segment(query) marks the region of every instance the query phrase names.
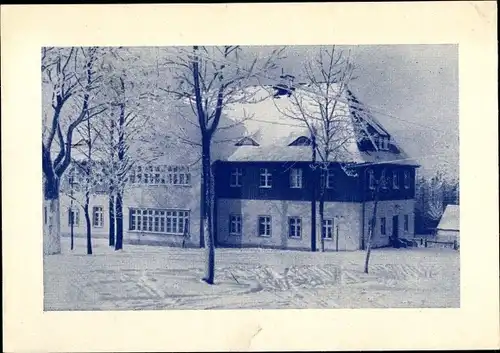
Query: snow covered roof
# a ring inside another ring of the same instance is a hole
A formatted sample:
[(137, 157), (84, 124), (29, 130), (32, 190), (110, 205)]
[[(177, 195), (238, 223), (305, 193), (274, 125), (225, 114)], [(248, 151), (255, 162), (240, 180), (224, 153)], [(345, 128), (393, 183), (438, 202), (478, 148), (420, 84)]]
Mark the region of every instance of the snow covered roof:
[(437, 230), (455, 230), (460, 231), (459, 212), (459, 205), (447, 205), (438, 225)]
[[(254, 86), (246, 89), (252, 97), (252, 101), (245, 103), (234, 103), (226, 107), (225, 112), (231, 119), (242, 121), (247, 133), (241, 138), (248, 137), (256, 142), (259, 146), (246, 145), (238, 146), (235, 150), (226, 160), (230, 161), (312, 161), (311, 146), (288, 146), (301, 136), (310, 137), (310, 131), (302, 121), (290, 117), (294, 114), (298, 115), (297, 107), (292, 104), (291, 98), (284, 96), (274, 98), (274, 89), (270, 86)], [(362, 111), (362, 105), (348, 89), (341, 97), (336, 109), (345, 113), (340, 115), (345, 117), (346, 134), (350, 136), (342, 151), (337, 153), (333, 161), (362, 164), (367, 163), (393, 163), (418, 166), (417, 162), (411, 159), (392, 138), (388, 150), (378, 150), (374, 148), (361, 148), (359, 143), (362, 130), (361, 125), (356, 122), (359, 116), (364, 116), (364, 122), (380, 135), (388, 136), (389, 132), (371, 115), (361, 113), (356, 119), (353, 115), (353, 111)], [(317, 104), (311, 98), (307, 90), (301, 90), (302, 105), (312, 111), (317, 110)], [(336, 92), (334, 87), (331, 92)]]

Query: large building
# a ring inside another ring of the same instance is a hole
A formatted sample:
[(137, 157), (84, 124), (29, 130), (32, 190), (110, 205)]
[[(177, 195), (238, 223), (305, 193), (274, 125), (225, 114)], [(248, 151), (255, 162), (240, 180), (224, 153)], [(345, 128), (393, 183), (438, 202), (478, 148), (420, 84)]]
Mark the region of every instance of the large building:
[[(343, 99), (346, 128), (353, 136), (343, 148), (344, 152), (328, 163), (328, 169), (323, 185), (312, 161), (311, 137), (306, 125), (282, 112), (291, 112), (291, 98), (286, 95), (276, 95), (273, 87), (249, 87), (256, 99), (250, 103), (235, 103), (225, 109), (226, 117), (234, 122), (244, 116), (252, 118), (242, 119), (232, 143), (225, 143), (223, 152), (215, 154), (214, 163), (215, 191), (215, 220), (216, 242), (218, 247), (264, 247), (311, 250), (311, 200), (319, 200), (319, 184), (325, 186), (325, 208), (323, 224), (316, 216), (317, 236), (324, 230), (325, 250), (356, 250), (366, 248), (369, 226), (375, 199), (378, 203), (373, 247), (389, 246), (391, 237), (412, 238), (414, 233), (415, 173), (418, 166), (403, 150), (393, 137), (348, 90)], [(200, 176), (199, 153), (196, 149), (183, 147), (168, 152), (153, 162), (136, 166), (130, 175), (124, 198), (124, 241), (131, 243), (177, 245), (197, 247), (202, 243), (199, 236), (200, 212)], [(95, 194), (91, 201), (93, 235), (107, 237), (108, 201), (106, 194)], [(64, 195), (61, 207), (62, 233), (69, 234), (69, 198)], [(85, 227), (81, 208), (75, 218), (75, 234), (84, 234)], [(379, 179), (383, 183), (377, 188)]]

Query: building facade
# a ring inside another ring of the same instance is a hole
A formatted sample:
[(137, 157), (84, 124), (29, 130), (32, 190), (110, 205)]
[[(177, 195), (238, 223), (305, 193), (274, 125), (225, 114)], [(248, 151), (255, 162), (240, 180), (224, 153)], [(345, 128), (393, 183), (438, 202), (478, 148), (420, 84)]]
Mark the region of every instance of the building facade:
[[(321, 234), (325, 235), (324, 241), (325, 251), (357, 250), (366, 248), (374, 204), (377, 203), (376, 223), (372, 243), (374, 247), (390, 246), (391, 237), (414, 238), (415, 175), (418, 164), (409, 158), (387, 130), (372, 116), (356, 114), (360, 103), (348, 92), (346, 105), (350, 113), (347, 119), (357, 137), (345, 148), (349, 153), (322, 165), (327, 169), (322, 178), (312, 160), (311, 140), (308, 130), (303, 126), (284, 118), (280, 111), (290, 104), (288, 97), (280, 97), (264, 87), (257, 89), (256, 94), (261, 96), (257, 103), (247, 104), (238, 103), (226, 109), (228, 116), (252, 115), (255, 119), (247, 119), (239, 125), (244, 127), (214, 160), (215, 203), (214, 228), (217, 247), (263, 247), (289, 249), (312, 250), (312, 204), (315, 199), (318, 213), (320, 196), (324, 198), (324, 218), (322, 223), (317, 213), (316, 222), (317, 249)], [(129, 174), (123, 200), (124, 242), (134, 244), (151, 244), (192, 247), (200, 247), (200, 175), (199, 152), (183, 148), (168, 151), (160, 158), (151, 163), (137, 164)], [(70, 198), (83, 200), (83, 192), (73, 185), (73, 191), (66, 185), (61, 200), (61, 229), (64, 235), (69, 235), (72, 218), (75, 236), (83, 236), (86, 231), (83, 208)], [(90, 208), (93, 237), (109, 237), (109, 199), (106, 189), (92, 193)], [(362, 121), (363, 129), (356, 127)]]
[[(160, 158), (156, 158), (154, 162), (135, 165), (129, 173), (123, 195), (123, 215), (124, 243), (192, 247), (200, 247), (199, 227), (200, 221), (199, 189), (200, 183), (200, 171), (198, 163), (193, 162), (194, 158), (187, 149), (181, 154), (171, 154)], [(73, 232), (75, 236), (82, 237), (86, 235), (86, 226), (83, 205), (85, 198), (84, 185), (75, 178), (72, 186), (68, 177), (62, 186), (60, 213), (61, 213), (61, 231), (63, 236), (69, 236), (71, 232), (71, 217), (73, 213)], [(107, 186), (94, 186), (91, 193), (89, 208), (93, 238), (108, 238), (110, 221), (110, 199)]]

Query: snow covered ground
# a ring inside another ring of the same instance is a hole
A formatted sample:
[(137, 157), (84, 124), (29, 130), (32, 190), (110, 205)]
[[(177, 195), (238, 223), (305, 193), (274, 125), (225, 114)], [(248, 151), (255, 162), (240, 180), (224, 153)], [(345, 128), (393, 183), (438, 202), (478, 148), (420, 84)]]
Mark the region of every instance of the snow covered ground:
[(125, 244), (123, 251), (116, 252), (109, 248), (105, 239), (94, 239), (94, 255), (85, 255), (85, 238), (76, 238), (76, 250), (70, 252), (68, 238), (62, 238), (63, 254), (44, 257), (44, 300), (45, 310), (98, 310), (207, 309), (349, 308), (411, 307), (416, 308), (441, 307), (460, 307), (459, 266), (459, 253), (450, 249), (377, 249), (372, 252), (370, 274), (363, 274), (364, 251), (319, 253), (255, 249), (216, 249), (216, 285), (210, 286), (200, 280), (203, 275), (205, 255), (203, 249), (186, 249)]

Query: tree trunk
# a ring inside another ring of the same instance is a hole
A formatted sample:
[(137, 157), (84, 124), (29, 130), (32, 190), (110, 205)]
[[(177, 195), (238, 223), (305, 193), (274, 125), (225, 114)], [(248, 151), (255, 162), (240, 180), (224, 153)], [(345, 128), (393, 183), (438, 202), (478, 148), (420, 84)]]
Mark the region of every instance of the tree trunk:
[[(116, 233), (115, 250), (121, 250), (123, 247), (123, 188), (119, 187), (116, 194), (115, 214), (116, 220)], [(125, 103), (120, 103), (120, 112), (118, 128), (118, 150), (117, 152), (119, 164), (123, 165), (125, 158)], [(123, 79), (120, 76), (121, 88), (123, 93), (125, 93), (125, 88)]]
[(109, 213), (109, 246), (115, 246), (115, 206), (114, 195), (110, 194), (109, 197), (109, 210), (108, 215)]
[(118, 191), (116, 197), (116, 205), (115, 203), (116, 209), (115, 215), (116, 219), (116, 233), (115, 250), (121, 250), (123, 247), (123, 205), (122, 198), (123, 196), (121, 191)]
[(212, 181), (211, 161), (210, 140), (207, 138), (203, 138), (202, 145), (202, 175), (204, 196), (203, 213), (203, 217), (202, 221), (204, 234), (206, 238), (207, 250), (207, 259), (204, 280), (209, 284), (213, 284), (215, 275), (215, 247), (214, 234), (212, 225), (213, 217)]
[[(72, 198), (70, 202), (70, 249), (73, 250), (74, 250), (74, 212), (73, 214), (74, 207), (73, 198)], [(71, 189), (71, 197), (73, 197), (73, 193), (73, 189)], [(70, 187), (73, 188), (73, 185)]]
[(325, 230), (323, 226), (324, 222), (324, 202), (325, 204), (324, 197), (324, 186), (319, 186), (322, 188), (320, 196), (319, 205), (320, 225), (321, 233), (321, 251), (324, 252), (325, 250)]
[(375, 197), (374, 206), (371, 221), (371, 228), (369, 234), (367, 245), (367, 249), (364, 267), (364, 273), (368, 273), (369, 262), (371, 251), (372, 244), (373, 234), (375, 230), (377, 213), (378, 199), (378, 191)]
[(316, 141), (315, 136), (313, 133), (311, 137), (312, 143), (312, 168), (313, 182), (311, 186), (312, 199), (311, 204), (311, 251), (314, 252), (317, 250), (316, 239), (317, 235), (316, 224), (316, 204), (317, 200), (316, 187), (317, 180), (316, 175), (317, 177), (316, 166)]
[(54, 177), (52, 180), (45, 179), (44, 184), (44, 205), (47, 209), (47, 224), (44, 224), (43, 255), (61, 254), (60, 224), (60, 211), (59, 188), (59, 181)]
[[(109, 211), (108, 209), (109, 227), (109, 245), (114, 247), (115, 243), (115, 201), (114, 190), (116, 174), (109, 179), (110, 186), (108, 192), (109, 192), (108, 197), (109, 201), (108, 203)], [(111, 155), (111, 164), (113, 167), (113, 173), (116, 173), (115, 154), (116, 151), (115, 146), (115, 138), (116, 126), (115, 121), (112, 117), (110, 120), (110, 145), (112, 146)]]
[(84, 212), (86, 224), (86, 228), (87, 248), (87, 254), (90, 255), (92, 254), (92, 249), (91, 228), (91, 221), (90, 217), (89, 210), (90, 192), (88, 191), (87, 190), (86, 195), (84, 208)]
[(205, 229), (205, 225), (203, 221), (202, 220), (204, 219), (205, 215), (205, 178), (203, 174), (203, 172), (201, 177), (200, 184), (200, 219), (199, 228), (200, 244), (200, 248), (205, 248), (205, 233), (206, 235)]

